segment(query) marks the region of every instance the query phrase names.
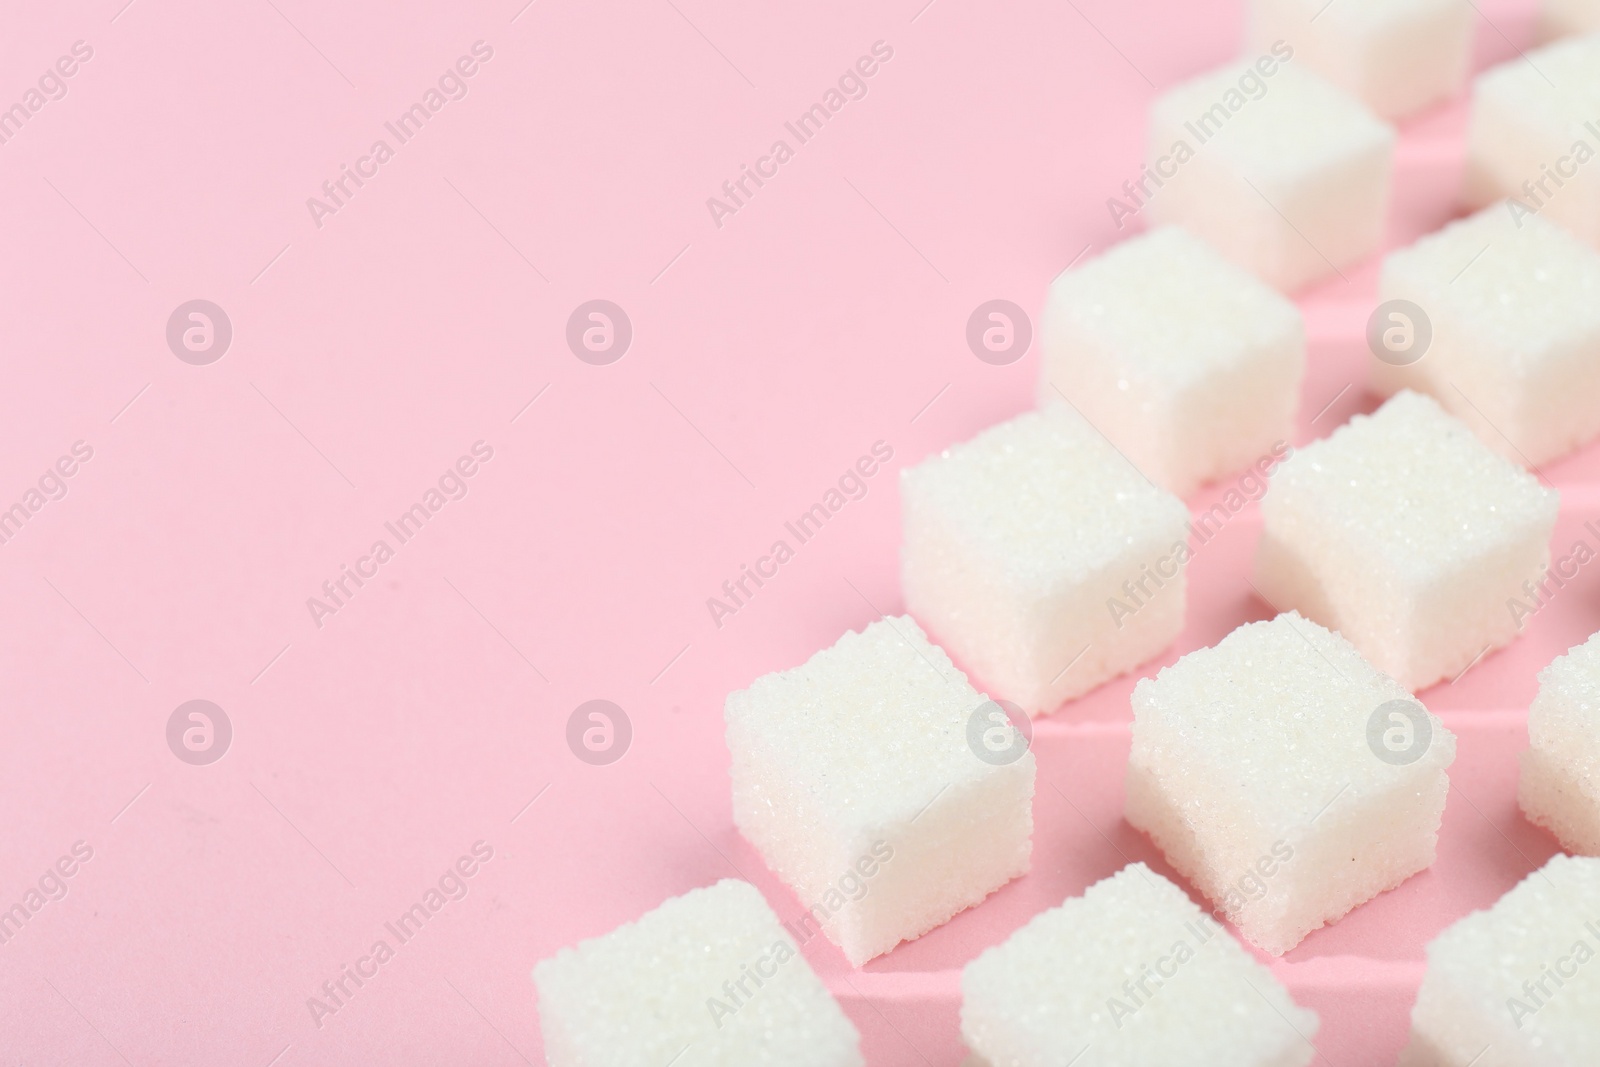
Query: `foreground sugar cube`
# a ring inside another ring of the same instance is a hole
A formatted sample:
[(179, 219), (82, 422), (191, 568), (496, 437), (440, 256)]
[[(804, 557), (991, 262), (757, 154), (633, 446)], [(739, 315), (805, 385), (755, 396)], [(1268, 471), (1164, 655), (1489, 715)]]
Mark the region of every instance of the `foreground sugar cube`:
[(1427, 947), (1427, 971), (1412, 1013), (1412, 1037), (1401, 1058), (1400, 1067), (1564, 1067), (1600, 1064), (1600, 860), (1557, 855), (1510, 891), (1488, 910), (1472, 913), (1445, 930)]
[(1458, 676), (1489, 650), (1510, 643), (1518, 634), (1518, 620), (1506, 604), (1525, 595), (1523, 583), (1544, 579), (1559, 495), (1489, 448), (1428, 396), (1403, 390), (1370, 416), (1357, 416), (1327, 438), (1299, 449), (1275, 471), (1260, 505), (1264, 524), (1255, 566), (1257, 589), (1280, 610), (1292, 608), (1342, 634), (1376, 667), (1413, 692), (1439, 680)]
[(1600, 632), (1581, 645), (1555, 660), (1539, 674), (1539, 692), (1530, 709), (1528, 721), (1531, 748), (1522, 754), (1519, 802), (1528, 819), (1550, 830), (1568, 851), (1600, 857)]
[(1397, 682), (1373, 668), (1345, 639), (1292, 612), (1236, 629), (1214, 647), (1191, 653), (1135, 687), (1132, 700), (1134, 720), (1126, 786), (1126, 818), (1153, 839), (1169, 859), (1252, 943), (1279, 956), (1312, 932), (1432, 864), (1455, 748), (1455, 737)]
[[(1485, 443), (1515, 461), (1536, 465), (1560, 456), (1600, 434), (1600, 253), (1543, 217), (1517, 212), (1515, 203), (1503, 201), (1428, 236), (1384, 260), (1379, 299), (1409, 301), (1427, 318), (1425, 327), (1401, 320), (1417, 314), (1402, 307), (1388, 325), (1399, 351), (1381, 343), (1373, 348), (1371, 387), (1386, 395), (1407, 387), (1425, 391), (1474, 429)], [(1432, 335), (1430, 341), (1415, 334), (1419, 328)]]
[(1152, 484), (1094, 428), (1064, 404), (1016, 417), (901, 473), (903, 519), (902, 586), (907, 609), (992, 692), (1040, 715), (1161, 653), (1183, 628), (1188, 513), (1180, 500)]
[(730, 694), (725, 705), (735, 824), (808, 908), (795, 927), (803, 938), (823, 930), (856, 966), (936, 927), (1029, 869), (1035, 760), (1021, 745), (1005, 758), (982, 755), (973, 739), (973, 717), (996, 709), (908, 617), (885, 619), (850, 633), (797, 668), (762, 676), (747, 689)]
[(1252, 54), (1268, 52), (1275, 42), (1284, 41), (1293, 48), (1295, 59), (1361, 100), (1377, 114), (1389, 118), (1405, 117), (1447, 98), (1463, 86), (1470, 56), (1475, 13), (1467, 0), (1338, 0), (1252, 0), (1249, 9), (1249, 37)]
[(1153, 222), (1181, 224), (1275, 287), (1288, 292), (1335, 273), (1377, 250), (1383, 234), (1389, 196), (1394, 132), (1356, 100), (1285, 56), (1283, 49), (1254, 61), (1213, 71), (1168, 92), (1153, 104), (1146, 180), (1153, 185), (1148, 206)]
[(1572, 35), (1589, 33), (1600, 29), (1600, 0), (1543, 0), (1538, 21), (1539, 38), (1546, 40)]
[(1139, 863), (1127, 867), (1059, 906), (1036, 916), (1001, 945), (986, 950), (962, 971), (961, 1029), (966, 1045), (985, 1063), (1010, 1067), (1060, 1067), (1082, 1055), (1082, 1063), (1115, 1067), (1180, 1064), (1186, 1067), (1305, 1067), (1315, 1054), (1310, 1041), (1320, 1025), (1315, 1013), (1297, 1006), (1280, 983), (1177, 887)]
[(759, 892), (747, 883), (731, 879), (670, 899), (638, 920), (541, 961), (534, 969), (545, 1054), (550, 1067), (635, 1067), (644, 1063), (685, 1067), (747, 1067), (756, 1063), (793, 1067), (860, 1067), (859, 1035), (808, 964)]
[(1079, 268), (1063, 273), (1052, 285), (1042, 325), (1043, 354), (1039, 399), (1042, 407), (1068, 399), (1150, 478), (1182, 497), (1201, 485), (1245, 467), (1289, 438), (1305, 364), (1304, 326), (1299, 311), (1291, 302), (1181, 228), (1166, 227), (1128, 241)]
[(1556, 222), (1594, 246), (1600, 246), (1600, 168), (1589, 165), (1600, 150), (1600, 34), (1562, 40), (1493, 68), (1475, 79), (1469, 135), (1465, 198), (1476, 207), (1509, 196), (1525, 209)]

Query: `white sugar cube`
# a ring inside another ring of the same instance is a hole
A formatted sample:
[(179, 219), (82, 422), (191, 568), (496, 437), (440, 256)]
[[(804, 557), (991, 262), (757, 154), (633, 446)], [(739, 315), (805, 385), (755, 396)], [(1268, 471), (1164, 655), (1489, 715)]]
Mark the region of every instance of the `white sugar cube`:
[(1376, 251), (1384, 234), (1395, 133), (1356, 100), (1298, 64), (1270, 54), (1252, 63), (1234, 65), (1203, 75), (1168, 92), (1152, 106), (1148, 164), (1138, 191), (1149, 188), (1149, 215), (1156, 223), (1179, 223), (1275, 287), (1288, 292), (1324, 278)]
[(1500, 899), (1490, 910), (1471, 913), (1445, 930), (1427, 946), (1427, 971), (1412, 1013), (1412, 1037), (1400, 1060), (1400, 1067), (1589, 1067), (1600, 1060), (1600, 860), (1557, 855)]
[(1263, 526), (1255, 567), (1257, 591), (1281, 610), (1292, 608), (1342, 634), (1374, 665), (1412, 691), (1459, 675), (1491, 649), (1506, 645), (1518, 635), (1518, 618), (1506, 607), (1511, 598), (1524, 596), (1523, 583), (1544, 578), (1559, 495), (1492, 450), (1428, 396), (1403, 390), (1370, 416), (1357, 416), (1327, 438), (1303, 447), (1276, 469), (1261, 503)]
[(545, 1055), (550, 1067), (634, 1067), (645, 1063), (681, 1067), (861, 1067), (858, 1034), (757, 890), (745, 882), (728, 879), (668, 900), (636, 921), (557, 953), (534, 967)]
[(1039, 398), (1042, 407), (1068, 399), (1149, 477), (1180, 496), (1256, 461), (1290, 438), (1305, 362), (1304, 326), (1294, 304), (1181, 228), (1166, 227), (1128, 241), (1079, 268), (1063, 273), (1052, 285), (1041, 329), (1043, 349)]
[(1600, 147), (1600, 34), (1567, 39), (1530, 52), (1481, 74), (1475, 81), (1469, 129), (1466, 192), (1468, 203), (1478, 207), (1504, 197), (1515, 198), (1526, 210), (1540, 214), (1596, 246), (1600, 246), (1600, 166), (1592, 162)]
[(1600, 30), (1600, 0), (1543, 0), (1538, 21), (1539, 38), (1545, 40), (1572, 35), (1588, 33)]
[(1432, 864), (1455, 748), (1455, 737), (1398, 683), (1370, 666), (1347, 640), (1292, 612), (1238, 628), (1213, 647), (1191, 653), (1134, 688), (1132, 740), (1126, 784), (1126, 819), (1149, 835), (1169, 859), (1253, 944), (1280, 956), (1312, 932)]
[(1531, 746), (1522, 756), (1519, 803), (1530, 820), (1550, 830), (1568, 851), (1600, 857), (1600, 632), (1548, 665), (1539, 675), (1539, 692), (1529, 711), (1528, 724)]
[[(1035, 761), (1026, 741), (908, 617), (882, 619), (858, 633), (850, 632), (799, 667), (759, 677), (748, 689), (731, 693), (725, 704), (735, 823), (774, 871), (794, 890), (808, 910), (794, 927), (803, 939), (823, 930), (856, 966), (940, 925), (1029, 869)], [(984, 746), (994, 714), (1014, 745)]]
[(1374, 113), (1391, 118), (1404, 117), (1447, 98), (1463, 86), (1468, 68), (1475, 15), (1468, 0), (1283, 0), (1251, 0), (1249, 18), (1250, 53), (1267, 53), (1275, 42), (1284, 41), (1294, 50), (1294, 59), (1361, 99)]
[(1385, 326), (1397, 344), (1373, 346), (1371, 387), (1386, 395), (1407, 387), (1425, 391), (1477, 432), (1486, 444), (1517, 462), (1536, 465), (1564, 454), (1600, 433), (1600, 253), (1541, 216), (1515, 213), (1508, 201), (1454, 223), (1385, 259), (1379, 299), (1408, 301), (1422, 312), (1401, 307)]
[(1188, 513), (1180, 500), (1150, 483), (1091, 426), (1065, 405), (1016, 417), (901, 473), (903, 516), (902, 585), (906, 607), (995, 694), (1039, 715), (1162, 652), (1177, 636), (1183, 626)]
[(982, 1062), (1007, 1067), (1058, 1067), (1070, 1063), (1106, 1067), (1146, 1067), (1181, 1064), (1185, 1067), (1302, 1067), (1312, 1061), (1318, 1015), (1296, 1005), (1282, 985), (1177, 887), (1139, 862), (1090, 887), (1084, 894), (1036, 916), (1001, 945), (986, 950), (962, 971), (961, 1031), (966, 1044)]

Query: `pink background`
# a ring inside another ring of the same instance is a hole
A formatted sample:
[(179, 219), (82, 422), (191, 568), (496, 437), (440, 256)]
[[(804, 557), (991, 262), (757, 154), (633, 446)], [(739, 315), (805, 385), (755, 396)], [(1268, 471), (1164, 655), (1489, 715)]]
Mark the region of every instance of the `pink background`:
[[(1157, 90), (1232, 56), (1242, 33), (1238, 3), (814, 3), (776, 7), (697, 0), (320, 5), (299, 0), (99, 0), (13, 9), (0, 40), (0, 103), (10, 104), (79, 39), (94, 56), (0, 151), (0, 327), (10, 358), (0, 401), (0, 507), (15, 502), (79, 439), (94, 455), (1, 551), (0, 908), (82, 840), (94, 854), (0, 951), (0, 1063), (511, 1064), (542, 1061), (531, 965), (720, 876), (748, 875), (785, 919), (801, 908), (730, 826), (722, 697), (898, 607), (896, 470), (1031, 404), (1038, 352), (1004, 368), (979, 363), (962, 339), (968, 313), (994, 297), (1037, 311), (1050, 278), (1083, 252), (1118, 240), (1104, 203), (1139, 167), (1146, 104)], [(1514, 809), (1515, 763), (1537, 669), (1600, 625), (1600, 569), (1564, 589), (1516, 645), (1423, 697), (1461, 737), (1437, 867), (1302, 944), (1274, 970), (1324, 1020), (1319, 1049), (1334, 1066), (1390, 1062), (1402, 1043), (1426, 940), (1468, 910), (1489, 904), (1555, 848)], [(1032, 916), (1137, 858), (1166, 865), (1119, 817), (1130, 677), (1039, 725), (1034, 872), (946, 926), (853, 973), (833, 946), (813, 941), (805, 952), (862, 1032), (871, 1064), (957, 1064), (958, 968)], [(1369, 408), (1361, 333), (1376, 285), (1373, 263), (1303, 298), (1312, 342), (1301, 442)], [(1466, 109), (1459, 101), (1402, 131), (1391, 239), (1403, 245), (1453, 214)], [(895, 450), (887, 469), (719, 630), (704, 604), (878, 439)], [(704, 204), (879, 39), (895, 51), (856, 99), (720, 229)], [(1163, 664), (1269, 612), (1243, 581), (1259, 526), (1252, 506), (1191, 564), (1191, 624)], [(495, 852), (448, 906), (319, 1028), (306, 1003), (480, 839)], [(335, 615), (315, 625), (305, 604), (480, 439), (494, 458)], [(320, 229), (305, 204), (480, 39), (494, 57)], [(196, 297), (222, 305), (235, 328), (231, 349), (209, 367), (180, 363), (163, 339), (171, 310)], [(594, 697), (626, 708), (636, 736), (620, 763), (585, 766), (565, 746), (567, 715)], [(619, 363), (588, 366), (565, 347), (566, 317), (596, 297), (625, 307), (635, 338)], [(224, 707), (236, 733), (219, 763), (190, 767), (166, 748), (167, 716), (196, 697)], [(1545, 470), (1563, 492), (1562, 550), (1600, 513), (1600, 448)], [(1529, 0), (1481, 0), (1479, 67), (1530, 39)]]

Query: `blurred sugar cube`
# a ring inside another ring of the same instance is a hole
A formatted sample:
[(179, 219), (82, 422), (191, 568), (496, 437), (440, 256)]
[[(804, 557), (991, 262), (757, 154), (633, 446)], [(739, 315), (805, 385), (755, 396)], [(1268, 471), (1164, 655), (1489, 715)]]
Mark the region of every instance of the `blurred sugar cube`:
[(1284, 42), (1293, 49), (1295, 59), (1363, 101), (1375, 113), (1386, 118), (1403, 118), (1450, 97), (1465, 84), (1476, 17), (1469, 0), (1275, 0), (1250, 0), (1248, 46), (1250, 53), (1269, 53), (1275, 43)]
[(1119, 1067), (1182, 1063), (1186, 1067), (1304, 1067), (1315, 1056), (1311, 1041), (1320, 1025), (1316, 1014), (1295, 1004), (1281, 983), (1177, 887), (1139, 862), (1094, 885), (1082, 895), (1038, 915), (1002, 944), (982, 952), (962, 973), (961, 1032), (975, 1063), (1024, 1067), (1055, 1067), (1074, 1062)]
[(748, 1067), (753, 1064), (781, 1064), (787, 1067), (862, 1067), (858, 1034), (758, 891), (747, 883), (731, 879), (672, 898), (634, 922), (561, 951), (534, 967), (545, 1056), (551, 1067), (632, 1067), (639, 1064), (673, 1064), (677, 1067)]
[(1148, 162), (1138, 188), (1155, 223), (1179, 223), (1281, 291), (1292, 291), (1329, 276), (1377, 251), (1383, 236), (1389, 198), (1395, 132), (1352, 97), (1284, 55), (1281, 49), (1248, 63), (1236, 64), (1202, 75), (1167, 92), (1152, 105)]
[(1530, 820), (1550, 830), (1568, 851), (1600, 857), (1600, 632), (1548, 665), (1539, 675), (1539, 691), (1529, 711), (1528, 722), (1531, 747), (1522, 754), (1519, 804)]
[(1149, 477), (1180, 496), (1266, 456), (1289, 439), (1305, 364), (1304, 326), (1294, 304), (1181, 228), (1166, 227), (1128, 241), (1054, 280), (1042, 324), (1041, 407), (1069, 400)]
[(1277, 609), (1295, 609), (1346, 637), (1370, 663), (1413, 692), (1442, 679), (1456, 677), (1492, 649), (1510, 643), (1519, 633), (1519, 618), (1507, 605), (1525, 595), (1524, 582), (1541, 580), (1549, 563), (1549, 545), (1558, 509), (1558, 494), (1492, 450), (1430, 397), (1407, 390), (1396, 394), (1371, 416), (1358, 415), (1327, 438), (1301, 448), (1274, 471), (1261, 505), (1263, 528), (1255, 565), (1257, 589)]
[(1371, 386), (1385, 396), (1407, 387), (1426, 392), (1473, 429), (1486, 444), (1515, 461), (1535, 465), (1563, 455), (1600, 433), (1600, 253), (1541, 216), (1521, 212), (1515, 202), (1500, 202), (1387, 256), (1381, 276), (1379, 318), (1382, 335), (1368, 338), (1373, 351)]
[(1411, 1039), (1400, 1059), (1400, 1067), (1574, 1067), (1600, 1064), (1600, 869), (1600, 859), (1557, 855), (1503, 896), (1491, 909), (1472, 913), (1444, 930), (1427, 946), (1427, 970), (1411, 1015)]
[(1015, 417), (902, 473), (903, 522), (902, 587), (907, 609), (995, 695), (1011, 700), (1035, 715), (1042, 714), (1159, 654), (1179, 635), (1184, 619), (1188, 513), (1180, 499), (1152, 484), (1082, 417), (1065, 404)]
[(1538, 22), (1538, 33), (1542, 40), (1550, 40), (1561, 37), (1589, 33), (1600, 30), (1600, 0), (1542, 0)]
[[(794, 924), (798, 938), (824, 931), (856, 966), (942, 924), (1029, 869), (1035, 761), (1026, 740), (910, 618), (887, 618), (844, 636), (799, 667), (766, 675), (727, 698), (725, 709), (735, 824), (808, 909)], [(994, 729), (1013, 732), (1008, 744), (985, 743)]]
[(1315, 930), (1432, 864), (1456, 744), (1453, 735), (1397, 682), (1372, 667), (1345, 639), (1293, 613), (1239, 627), (1212, 648), (1195, 651), (1135, 686), (1125, 814), (1132, 825), (1150, 835), (1166, 856), (1253, 944), (1279, 956)]
[(1475, 78), (1469, 129), (1465, 197), (1474, 208), (1507, 197), (1576, 234), (1592, 246), (1600, 247), (1600, 165), (1594, 158), (1600, 151), (1600, 33), (1558, 41), (1495, 67)]

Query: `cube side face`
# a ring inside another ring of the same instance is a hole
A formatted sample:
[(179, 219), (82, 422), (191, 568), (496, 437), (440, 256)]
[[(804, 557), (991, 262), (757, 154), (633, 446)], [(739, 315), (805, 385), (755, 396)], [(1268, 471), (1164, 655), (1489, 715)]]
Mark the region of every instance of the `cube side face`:
[(901, 568), (902, 593), (907, 612), (920, 621), (941, 645), (949, 649), (988, 688), (1027, 707), (1031, 715), (1043, 710), (1037, 681), (1042, 668), (1036, 663), (1027, 631), (1032, 593), (1007, 580), (948, 520), (940, 503), (921, 492), (917, 479), (908, 471), (901, 480), (903, 502)]
[(1558, 754), (1535, 748), (1521, 753), (1518, 792), (1519, 806), (1529, 821), (1549, 831), (1567, 851), (1577, 855), (1600, 857), (1600, 801), (1585, 787), (1585, 783)]
[[(683, 1061), (706, 1067), (738, 1067), (775, 1058), (806, 1067), (860, 1067), (859, 1035), (796, 948), (758, 892), (746, 883), (730, 880), (671, 899), (639, 919), (541, 962), (534, 970), (547, 1058), (553, 1067), (609, 1067), (666, 1061), (693, 1045), (694, 1052)], [(762, 978), (759, 985), (746, 975), (752, 970)]]
[(1279, 217), (1279, 259), (1274, 273), (1284, 280), (1279, 287), (1289, 291), (1328, 277), (1376, 252), (1381, 245), (1387, 218), (1392, 172), (1393, 134), (1369, 138), (1350, 145), (1328, 164), (1295, 176), (1292, 180), (1256, 181)]
[(951, 788), (911, 822), (878, 828), (876, 873), (863, 880), (862, 895), (834, 913), (836, 935), (829, 935), (856, 967), (940, 926), (1030, 869), (1032, 837), (1032, 803), (1037, 765), (1031, 752), (1012, 764), (994, 767), (980, 778)]
[(1313, 1036), (1319, 1024), (1315, 1014), (1295, 1005), (1281, 985), (1176, 887), (1137, 863), (1032, 920), (1001, 945), (987, 950), (963, 970), (961, 1024), (964, 1041), (985, 1062), (1031, 1067), (1056, 1067), (1088, 1044), (1094, 1048), (1094, 1063), (1117, 1067), (1179, 1062), (1204, 1067), (1300, 1067), (1314, 1055), (1295, 1030)]
[(1172, 435), (1174, 397), (1166, 384), (1128, 365), (1121, 351), (1063, 312), (1053, 295), (1042, 324), (1043, 342), (1037, 402), (1041, 408), (1063, 403), (1063, 396), (1097, 427), (1148, 477), (1181, 496), (1185, 491), (1174, 484), (1179, 472)]
[(1540, 689), (1530, 709), (1528, 723), (1531, 746), (1522, 756), (1519, 803), (1531, 820), (1551, 831), (1570, 852), (1600, 857), (1600, 633), (1556, 660), (1540, 674)]

